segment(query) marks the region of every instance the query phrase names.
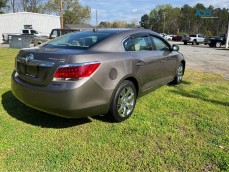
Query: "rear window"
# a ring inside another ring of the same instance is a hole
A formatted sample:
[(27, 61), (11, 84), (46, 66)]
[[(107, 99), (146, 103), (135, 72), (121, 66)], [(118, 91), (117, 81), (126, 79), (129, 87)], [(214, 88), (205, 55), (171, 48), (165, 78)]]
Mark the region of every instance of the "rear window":
[(28, 34), (29, 32), (29, 30), (22, 30), (23, 35), (24, 34)]
[(112, 33), (93, 32), (79, 32), (75, 33), (71, 33), (57, 38), (49, 42), (42, 47), (53, 48), (58, 48), (75, 49), (87, 49), (96, 44), (102, 40), (112, 35)]

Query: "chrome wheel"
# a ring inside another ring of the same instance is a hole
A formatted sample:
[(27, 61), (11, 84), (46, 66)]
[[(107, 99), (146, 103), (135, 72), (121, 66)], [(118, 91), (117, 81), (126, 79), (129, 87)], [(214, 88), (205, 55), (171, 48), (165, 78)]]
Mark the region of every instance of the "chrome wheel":
[(110, 107), (109, 111), (109, 115), (114, 121), (119, 122), (123, 121), (129, 118), (132, 114), (134, 110), (136, 102), (137, 96), (137, 91), (135, 86), (132, 82), (128, 80), (124, 80), (123, 82), (118, 85), (116, 90), (115, 90), (114, 94)]
[(216, 42), (216, 46), (215, 44), (216, 48), (220, 48), (221, 46), (221, 42), (217, 41), (219, 42)]
[(121, 90), (121, 91), (118, 96), (117, 107), (118, 114), (122, 117), (126, 117), (130, 115), (132, 112), (134, 108), (135, 102), (135, 93), (133, 89), (129, 86), (125, 87)]
[(184, 69), (183, 64), (180, 64), (179, 68), (178, 66), (177, 77), (177, 83), (180, 83), (182, 80), (183, 75), (184, 71)]

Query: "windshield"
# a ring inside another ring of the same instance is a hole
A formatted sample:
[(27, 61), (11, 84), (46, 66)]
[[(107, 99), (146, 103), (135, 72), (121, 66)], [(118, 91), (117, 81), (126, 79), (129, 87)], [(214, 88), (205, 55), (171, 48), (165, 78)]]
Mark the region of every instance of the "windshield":
[(87, 49), (104, 39), (110, 36), (113, 33), (107, 33), (87, 31), (88, 32), (83, 32), (71, 33), (57, 38), (49, 42), (42, 47), (51, 48), (57, 48), (76, 49)]

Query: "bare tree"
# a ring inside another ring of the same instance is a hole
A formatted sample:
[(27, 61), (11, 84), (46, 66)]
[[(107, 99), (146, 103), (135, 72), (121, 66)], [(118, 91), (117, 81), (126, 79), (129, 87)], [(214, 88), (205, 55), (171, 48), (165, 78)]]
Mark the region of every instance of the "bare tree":
[(13, 13), (17, 12), (16, 11), (15, 4), (16, 6), (15, 1), (16, 0), (10, 0), (10, 3)]
[(42, 5), (43, 7), (42, 2), (42, 0), (21, 0), (20, 6), (21, 6), (22, 11), (33, 12), (41, 12), (42, 10)]

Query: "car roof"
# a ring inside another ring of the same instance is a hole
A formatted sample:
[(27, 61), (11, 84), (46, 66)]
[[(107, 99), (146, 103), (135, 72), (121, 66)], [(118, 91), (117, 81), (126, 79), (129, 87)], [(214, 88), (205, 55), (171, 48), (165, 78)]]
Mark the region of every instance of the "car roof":
[(137, 28), (108, 28), (106, 29), (99, 29), (87, 30), (84, 32), (93, 32), (91, 31), (95, 32), (110, 33), (119, 33), (135, 31), (137, 32), (142, 31), (151, 31), (147, 29)]

